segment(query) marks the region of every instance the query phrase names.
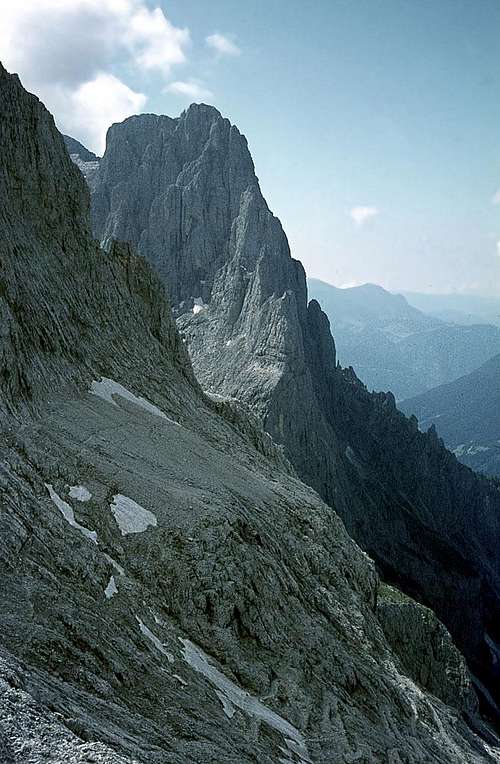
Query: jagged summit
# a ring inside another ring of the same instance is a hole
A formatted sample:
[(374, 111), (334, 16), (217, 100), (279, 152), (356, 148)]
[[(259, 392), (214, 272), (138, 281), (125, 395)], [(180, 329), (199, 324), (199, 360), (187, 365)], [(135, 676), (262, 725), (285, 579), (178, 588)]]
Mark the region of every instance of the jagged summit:
[[(238, 398), (251, 406), (275, 441), (281, 444), (298, 474), (340, 513), (349, 531), (374, 558), (383, 574), (437, 611), (467, 657), (482, 686), (485, 704), (498, 716), (500, 665), (491, 644), (500, 644), (500, 558), (499, 547), (500, 490), (457, 463), (434, 435), (420, 433), (414, 421), (397, 412), (393, 394), (370, 394), (352, 371), (335, 367), (334, 345), (328, 321), (316, 302), (308, 303), (304, 269), (292, 256), (279, 220), (271, 214), (260, 190), (245, 138), (223, 117), (192, 130), (184, 116), (155, 131), (139, 129), (140, 117), (135, 121), (134, 152), (129, 151), (128, 122), (114, 126), (98, 174), (92, 201), (93, 231), (105, 246), (112, 235), (132, 241), (157, 270), (167, 287), (197, 375), (204, 388), (216, 394)], [(496, 699), (491, 706), (487, 697), (490, 691)]]
[(191, 119), (191, 118), (199, 120), (202, 118), (208, 118), (213, 121), (223, 118), (221, 113), (217, 108), (212, 105), (206, 104), (202, 102), (198, 103), (193, 101), (182, 113), (179, 119)]

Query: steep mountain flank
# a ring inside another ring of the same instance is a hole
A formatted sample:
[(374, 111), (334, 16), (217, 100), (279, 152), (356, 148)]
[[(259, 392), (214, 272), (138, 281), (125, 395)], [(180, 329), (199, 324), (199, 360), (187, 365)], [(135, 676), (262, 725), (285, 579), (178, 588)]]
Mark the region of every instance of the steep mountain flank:
[(177, 119), (144, 115), (113, 126), (108, 132), (107, 147), (98, 172), (92, 202), (94, 232), (106, 246), (113, 236), (131, 240), (165, 280), (199, 380), (210, 392), (243, 400), (257, 413), (269, 434), (280, 444), (300, 476), (340, 513), (349, 531), (376, 561), (385, 576), (434, 609), (452, 633), (483, 689), (481, 695), (489, 714), (498, 718), (500, 665), (497, 654), (500, 637), (500, 493), (497, 487), (472, 473), (447, 452), (434, 433), (420, 434), (416, 422), (397, 412), (392, 394), (370, 394), (350, 369), (339, 369), (327, 318), (314, 299), (308, 304), (304, 269), (291, 257), (285, 234), (261, 194), (245, 138), (212, 107), (193, 105)]
[(459, 460), (472, 468), (488, 474), (500, 477), (500, 355), (497, 355), (475, 371), (447, 385), (443, 385), (416, 397), (399, 403), (401, 410), (417, 417), (422, 428), (427, 428), (434, 425), (449, 449), (453, 451)]
[[(500, 752), (471, 731), (464, 721), (488, 735), (476, 717), (476, 699), (460, 656), (453, 647), (438, 659), (441, 670), (458, 666), (455, 701), (449, 704), (431, 693), (392, 650), (377, 619), (378, 582), (372, 563), (347, 535), (339, 518), (295, 476), (268, 438), (236, 407), (206, 398), (197, 383), (157, 278), (125, 245), (113, 245), (106, 255), (93, 242), (87, 222), (88, 199), (81, 175), (70, 160), (52, 120), (40, 102), (0, 67), (0, 192), (2, 196), (0, 235), (2, 312), (0, 418), (0, 757), (8, 764), (55, 761), (107, 764), (181, 764), (349, 762), (500, 762)], [(392, 642), (401, 618), (382, 619)]]
[(318, 301), (329, 318), (335, 338), (339, 360), (343, 366), (352, 366), (370, 390), (391, 390), (398, 401), (456, 379), (476, 369), (500, 351), (500, 328), (490, 325), (451, 325), (423, 313), (410, 305), (402, 295), (391, 294), (379, 286), (372, 284), (340, 289), (316, 279), (308, 279), (309, 295)]

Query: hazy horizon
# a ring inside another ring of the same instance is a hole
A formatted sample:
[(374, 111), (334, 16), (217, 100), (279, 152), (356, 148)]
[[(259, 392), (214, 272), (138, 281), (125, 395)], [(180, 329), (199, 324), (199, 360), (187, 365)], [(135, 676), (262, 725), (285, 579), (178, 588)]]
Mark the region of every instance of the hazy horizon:
[(412, 294), (438, 298), (441, 297), (445, 298), (449, 297), (479, 299), (496, 301), (500, 301), (500, 294), (489, 294), (485, 292), (433, 291), (421, 291), (410, 288), (390, 289), (383, 286), (385, 285), (372, 281), (361, 281), (357, 283), (337, 284), (330, 280), (313, 276), (307, 273), (307, 280), (314, 280), (328, 285), (338, 289), (346, 290), (368, 286), (380, 287), (391, 294), (395, 295), (400, 294), (404, 296)]
[(59, 128), (101, 154), (107, 126), (133, 113), (154, 112), (177, 116), (194, 100), (213, 104), (246, 135), (263, 191), (271, 209), (281, 219), (295, 257), (302, 261), (309, 275), (340, 287), (373, 282), (393, 292), (500, 296), (500, 54), (497, 43), (500, 4), (494, 1), (443, 0), (435, 4), (419, 4), (403, 0), (317, 2), (312, 7), (297, 0), (247, 3), (184, 1), (112, 0), (29, 0), (5, 8), (0, 36), (0, 58), (9, 70), (18, 72), (24, 85), (37, 94), (54, 114)]

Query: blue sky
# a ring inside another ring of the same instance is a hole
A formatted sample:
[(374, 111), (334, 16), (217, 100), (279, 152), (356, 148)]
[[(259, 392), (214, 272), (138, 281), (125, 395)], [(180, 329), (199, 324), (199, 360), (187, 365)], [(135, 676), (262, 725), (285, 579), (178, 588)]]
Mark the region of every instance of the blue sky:
[[(246, 134), (268, 206), (282, 219), (294, 256), (302, 260), (309, 274), (342, 285), (372, 281), (390, 288), (440, 292), (461, 291), (500, 295), (500, 204), (492, 203), (500, 187), (500, 4), (499, 0), (248, 0), (244, 3), (227, 0), (188, 0), (150, 3), (145, 0), (122, 0), (129, 16), (119, 19), (112, 0), (100, 2), (98, 19), (96, 0), (73, 0), (72, 40), (82, 38), (74, 53), (64, 47), (67, 1), (38, 0), (28, 22), (26, 9), (11, 11), (11, 41), (23, 33), (24, 59), (7, 47), (7, 55), (54, 112), (60, 125), (89, 144), (103, 131), (102, 119), (114, 119), (113, 103), (120, 119), (125, 112), (145, 110), (176, 116), (192, 99), (213, 103)], [(50, 34), (50, 47), (40, 53), (40, 39), (50, 31), (34, 21), (41, 4), (61, 34), (61, 43)], [(99, 104), (102, 97), (103, 107), (90, 125), (88, 103)], [(68, 56), (74, 63), (73, 82), (63, 73)], [(82, 60), (86, 50), (93, 51), (94, 71)], [(74, 108), (69, 112), (60, 93), (69, 93)], [(159, 25), (161, 11), (169, 26)], [(78, 24), (77, 9), (87, 22)], [(103, 96), (112, 87), (113, 97)]]

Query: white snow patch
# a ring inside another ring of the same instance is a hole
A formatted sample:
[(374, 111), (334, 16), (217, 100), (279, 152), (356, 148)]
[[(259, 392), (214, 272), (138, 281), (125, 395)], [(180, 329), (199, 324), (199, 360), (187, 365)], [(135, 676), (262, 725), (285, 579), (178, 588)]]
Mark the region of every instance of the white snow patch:
[(173, 655), (166, 650), (163, 644), (143, 622), (138, 616), (135, 616), (138, 622), (141, 633), (154, 644), (154, 645), (161, 653), (167, 657), (169, 663), (173, 663), (174, 659)]
[(232, 720), (232, 718), (236, 712), (236, 710), (233, 704), (228, 698), (226, 694), (218, 690), (214, 690), (221, 703), (223, 708), (223, 711), (228, 718)]
[(173, 677), (179, 681), (183, 686), (187, 686), (188, 684), (189, 683), (182, 678), (182, 677), (177, 674), (173, 674)]
[(141, 396), (137, 396), (117, 382), (108, 378), (103, 377), (100, 381), (93, 381), (89, 392), (94, 395), (111, 404), (119, 407), (119, 405), (114, 396), (119, 396), (131, 402), (149, 413), (159, 417), (180, 427), (179, 423), (171, 419), (155, 405), (151, 403)]
[(468, 452), (468, 455), (474, 455), (477, 453), (485, 452), (490, 450), (489, 447), (478, 445), (477, 446), (473, 446), (469, 448)]
[(203, 650), (187, 639), (179, 638), (184, 647), (183, 658), (192, 668), (203, 675), (215, 686), (217, 695), (223, 706), (223, 710), (229, 718), (233, 716), (235, 707), (267, 724), (281, 734), (289, 751), (297, 754), (302, 762), (311, 762), (306, 745), (305, 740), (299, 730), (265, 705), (261, 701), (242, 689), (209, 662), (209, 658)]
[(114, 576), (112, 575), (109, 580), (108, 584), (104, 592), (106, 599), (111, 599), (118, 591), (115, 581)]
[(125, 575), (125, 572), (122, 566), (121, 566), (112, 558), (107, 554), (105, 552), (104, 556), (107, 560), (115, 569), (121, 576)]
[(154, 514), (140, 505), (130, 498), (124, 495), (118, 494), (113, 497), (113, 501), (110, 508), (123, 536), (133, 533), (139, 533), (144, 531), (150, 526), (157, 527), (157, 519)]
[(45, 484), (51, 498), (66, 520), (71, 526), (77, 529), (84, 535), (95, 543), (97, 544), (97, 533), (81, 525), (76, 521), (73, 510), (70, 505), (63, 501), (55, 491), (51, 484)]
[(485, 452), (490, 450), (490, 448), (482, 445), (476, 445), (460, 444), (452, 451), (457, 457), (466, 456), (472, 456), (479, 453)]
[(205, 309), (209, 306), (208, 305), (204, 303), (201, 297), (195, 297), (193, 301), (194, 303), (192, 311), (192, 313), (196, 315), (196, 314)]
[(81, 485), (77, 485), (73, 486), (70, 486), (69, 493), (70, 497), (82, 502), (89, 501), (92, 495), (88, 490), (88, 489)]

